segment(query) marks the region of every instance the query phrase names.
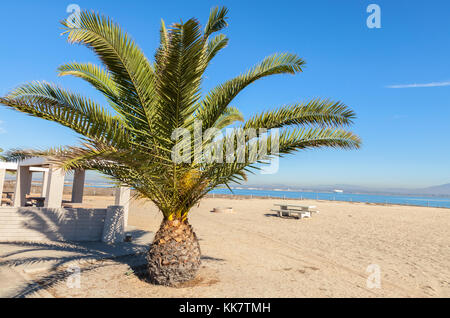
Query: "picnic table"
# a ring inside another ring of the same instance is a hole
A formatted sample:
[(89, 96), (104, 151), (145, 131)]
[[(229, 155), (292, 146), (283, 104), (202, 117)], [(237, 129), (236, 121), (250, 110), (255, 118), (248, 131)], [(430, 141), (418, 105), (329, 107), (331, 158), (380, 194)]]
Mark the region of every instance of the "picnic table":
[(31, 201), (32, 203), (36, 205), (36, 207), (44, 207), (45, 197), (35, 196), (27, 196), (27, 199)]
[(319, 213), (315, 206), (296, 205), (292, 204), (275, 204), (273, 205), (280, 207), (277, 209), (273, 209), (271, 210), (277, 212), (279, 217), (290, 217), (294, 216), (300, 219), (304, 217), (311, 217), (312, 212), (313, 213)]
[(14, 191), (4, 191), (1, 193), (5, 194), (7, 199), (12, 199), (13, 195), (14, 195)]
[[(12, 204), (12, 200), (14, 193), (15, 192), (5, 191), (0, 199), (0, 206), (4, 204), (8, 205), (6, 206), (11, 206)], [(4, 198), (3, 196), (4, 194)]]

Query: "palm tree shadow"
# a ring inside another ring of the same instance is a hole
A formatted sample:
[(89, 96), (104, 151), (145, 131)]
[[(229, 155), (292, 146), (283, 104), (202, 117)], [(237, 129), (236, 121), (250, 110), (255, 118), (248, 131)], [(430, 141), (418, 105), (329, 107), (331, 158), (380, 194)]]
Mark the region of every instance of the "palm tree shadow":
[(21, 223), (22, 228), (33, 232), (45, 237), (46, 240), (55, 241), (73, 241), (78, 239), (79, 235), (83, 236), (85, 240), (98, 241), (102, 234), (104, 219), (98, 210), (106, 214), (106, 209), (84, 209), (80, 208), (50, 209), (45, 209), (27, 208), (22, 208), (17, 212), (26, 220)]
[[(131, 269), (145, 263), (145, 256), (149, 248), (149, 244), (137, 243), (125, 243), (109, 244), (98, 242), (57, 242), (53, 241), (39, 242), (0, 242), (0, 247), (20, 248), (0, 255), (0, 267), (5, 266), (16, 267), (22, 265), (31, 265), (41, 263), (51, 264), (45, 269), (50, 273), (31, 282), (21, 288), (11, 297), (16, 298), (24, 298), (40, 290), (48, 288), (67, 278), (74, 273), (64, 268), (73, 265), (80, 265), (80, 270), (84, 272), (114, 264), (120, 263), (128, 265)], [(139, 239), (149, 232), (138, 230), (134, 230), (127, 233), (132, 234), (134, 240), (139, 242)], [(25, 254), (46, 251), (52, 256), (39, 257), (34, 255), (28, 256)], [(63, 254), (58, 256), (59, 252)]]
[[(151, 280), (149, 278), (147, 270), (146, 252), (141, 252), (133, 255), (125, 255), (117, 257), (106, 258), (102, 259), (102, 262), (86, 265), (80, 268), (80, 273), (84, 273), (101, 268), (105, 268), (119, 264), (126, 264), (129, 268), (131, 273), (137, 278), (145, 283), (152, 284)], [(26, 286), (17, 292), (12, 298), (24, 298), (33, 294), (41, 290), (47, 289), (59, 283), (67, 280), (74, 272), (67, 270), (58, 270), (54, 272), (32, 281)], [(201, 259), (211, 261), (224, 262), (224, 259), (207, 256), (202, 256)], [(114, 261), (112, 262), (103, 262), (105, 261)]]
[[(132, 256), (126, 255), (113, 258), (105, 259), (96, 264), (91, 264), (80, 267), (80, 274), (101, 268), (105, 268), (119, 264), (126, 264), (137, 277), (143, 281), (150, 283), (145, 270), (146, 266), (141, 262), (145, 262), (145, 251)], [(67, 280), (73, 274), (73, 270), (65, 269), (67, 270), (58, 270), (45, 276), (31, 281), (16, 293), (12, 298), (25, 298), (41, 290), (47, 289), (59, 283)], [(105, 261), (114, 261), (110, 262), (105, 263)]]
[[(147, 283), (151, 283), (148, 277), (146, 255), (151, 242), (141, 243), (146, 241), (141, 239), (150, 232), (139, 230), (128, 231), (127, 234), (131, 234), (135, 243), (123, 243), (109, 244), (96, 241), (88, 242), (80, 242), (70, 241), (71, 236), (64, 229), (68, 224), (67, 216), (60, 214), (56, 209), (54, 213), (41, 214), (38, 210), (30, 208), (21, 211), (22, 215), (27, 216), (28, 220), (22, 224), (22, 227), (43, 234), (46, 240), (41, 242), (26, 242), (22, 241), (0, 242), (0, 249), (2, 245), (6, 251), (0, 255), (0, 266), (8, 266), (13, 267), (34, 265), (41, 263), (46, 265), (45, 270), (49, 273), (29, 282), (11, 296), (15, 298), (24, 298), (37, 292), (51, 287), (67, 279), (73, 272), (68, 270), (72, 264), (80, 267), (80, 271), (85, 273), (96, 269), (124, 263), (138, 279)], [(201, 260), (205, 261), (224, 262), (224, 259), (207, 256), (202, 256)], [(72, 213), (72, 221), (77, 219), (77, 213)]]

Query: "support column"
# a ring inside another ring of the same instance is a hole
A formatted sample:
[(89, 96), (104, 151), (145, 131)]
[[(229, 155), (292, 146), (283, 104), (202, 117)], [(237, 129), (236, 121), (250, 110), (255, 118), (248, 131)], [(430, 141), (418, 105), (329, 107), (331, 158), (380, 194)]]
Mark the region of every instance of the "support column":
[(47, 189), (45, 202), (44, 206), (48, 208), (60, 208), (62, 204), (63, 191), (64, 187), (64, 172), (60, 169), (55, 168), (57, 167), (50, 166), (49, 169), (48, 185)]
[(42, 187), (41, 196), (44, 197), (46, 196), (47, 190), (48, 185), (49, 171), (45, 171), (43, 172), (42, 181)]
[(116, 188), (115, 203), (116, 206), (122, 206), (124, 207), (123, 212), (124, 210), (124, 225), (127, 226), (128, 224), (128, 217), (129, 205), (130, 199), (131, 189), (127, 187), (118, 187), (120, 188)]
[(109, 206), (107, 209), (106, 218), (105, 216), (104, 226), (102, 234), (102, 242), (111, 243), (119, 243), (124, 241), (125, 235), (125, 224), (124, 220), (125, 214), (123, 210), (123, 206)]
[(18, 166), (17, 170), (16, 179), (16, 183), (14, 195), (14, 200), (13, 207), (25, 207), (26, 203), (26, 195), (30, 193), (31, 188), (32, 174), (28, 166)]
[(1, 205), (1, 201), (3, 192), (4, 182), (6, 174), (6, 169), (0, 169), (0, 207)]
[(73, 183), (72, 190), (72, 198), (71, 202), (74, 203), (82, 203), (83, 199), (83, 195), (85, 179), (85, 170), (77, 169), (74, 173)]

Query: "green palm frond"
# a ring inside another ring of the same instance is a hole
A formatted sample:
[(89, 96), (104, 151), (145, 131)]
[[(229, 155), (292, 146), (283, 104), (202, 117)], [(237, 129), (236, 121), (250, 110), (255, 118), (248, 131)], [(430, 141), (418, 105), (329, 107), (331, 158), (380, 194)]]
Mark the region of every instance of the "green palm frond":
[[(103, 65), (75, 62), (59, 66), (59, 76), (71, 75), (83, 79), (104, 95), (112, 109), (104, 107), (90, 99), (45, 82), (35, 82), (20, 86), (5, 97), (0, 97), (0, 104), (33, 116), (56, 122), (73, 130), (82, 136), (80, 145), (60, 147), (44, 150), (11, 150), (6, 155), (7, 159), (17, 160), (44, 155), (49, 162), (65, 170), (78, 169), (92, 169), (107, 175), (115, 182), (133, 187), (139, 195), (154, 202), (166, 219), (178, 218), (185, 221), (188, 212), (204, 195), (216, 187), (245, 182), (249, 173), (255, 173), (271, 160), (301, 150), (325, 147), (356, 150), (361, 144), (359, 137), (345, 129), (355, 121), (355, 113), (343, 103), (322, 99), (293, 104), (254, 114), (246, 122), (238, 108), (231, 106), (233, 99), (249, 85), (260, 79), (276, 74), (295, 74), (301, 72), (305, 62), (295, 54), (279, 53), (267, 57), (246, 72), (217, 86), (207, 94), (202, 95), (201, 88), (207, 66), (228, 43), (228, 38), (223, 34), (213, 35), (227, 27), (227, 8), (217, 7), (211, 10), (208, 21), (203, 28), (195, 18), (168, 26), (161, 20), (160, 41), (154, 61), (150, 62), (128, 34), (108, 18), (94, 13), (81, 12), (79, 26), (63, 22), (69, 43), (79, 43), (93, 50)], [(173, 150), (179, 145), (181, 161), (172, 160)], [(175, 140), (179, 129), (190, 138)], [(197, 127), (210, 134), (194, 135)]]
[[(251, 139), (245, 140), (244, 156), (242, 161), (235, 160), (231, 163), (212, 163), (206, 165), (203, 169), (205, 177), (211, 179), (211, 189), (221, 185), (227, 185), (231, 183), (239, 183), (246, 180), (246, 173), (261, 169), (257, 164), (267, 163), (272, 158), (290, 154), (296, 151), (324, 147), (348, 149), (359, 149), (361, 142), (359, 137), (348, 131), (337, 128), (302, 128), (295, 130), (283, 129), (281, 132), (271, 133), (271, 130), (266, 136), (257, 136)], [(234, 139), (244, 130), (238, 129), (227, 135), (224, 139)], [(250, 156), (251, 145), (257, 145), (256, 157)], [(264, 144), (267, 151), (261, 152), (260, 145)], [(221, 144), (225, 144), (228, 142), (222, 140), (217, 142)], [(273, 143), (273, 140), (277, 142), (276, 147)]]
[(165, 23), (163, 19), (161, 19), (160, 36), (160, 44), (163, 50), (166, 50), (169, 41), (167, 29)]
[(266, 58), (260, 63), (246, 73), (226, 82), (212, 90), (202, 101), (197, 112), (197, 118), (203, 122), (203, 128), (206, 129), (214, 126), (216, 122), (223, 112), (228, 106), (231, 101), (246, 87), (257, 80), (269, 76), (279, 74), (294, 74), (302, 71), (302, 66), (306, 63), (295, 54), (285, 53), (281, 54), (275, 54)]
[(152, 66), (141, 50), (127, 34), (123, 32), (119, 26), (106, 17), (84, 11), (80, 13), (78, 26), (70, 25), (65, 21), (62, 21), (67, 36), (70, 43), (81, 43), (93, 50), (107, 68), (116, 84), (121, 103), (120, 104), (124, 109), (124, 113), (129, 114), (133, 118), (128, 121), (131, 124), (136, 123), (135, 128), (140, 129), (151, 129), (152, 125), (152, 107), (154, 103), (154, 71)]
[(25, 160), (31, 158), (38, 157), (42, 157), (49, 158), (53, 156), (59, 152), (63, 151), (68, 147), (61, 146), (63, 147), (56, 147), (43, 150), (35, 149), (11, 149), (6, 153), (7, 160), (13, 162)]
[[(289, 131), (284, 131), (280, 134), (279, 143), (279, 151), (276, 155), (289, 154), (295, 151), (323, 147), (339, 148), (346, 149), (357, 149), (360, 147), (361, 141), (359, 137), (351, 132), (342, 129), (330, 128), (304, 128), (299, 130)], [(271, 147), (271, 138), (268, 143)]]
[(0, 98), (0, 103), (12, 108), (29, 114), (33, 116), (57, 122), (72, 129), (78, 133), (90, 138), (102, 139), (109, 142), (123, 145), (127, 145), (130, 141), (128, 132), (121, 121), (117, 118), (110, 115), (107, 111), (97, 104), (90, 100), (69, 92), (47, 83), (42, 83), (36, 82), (24, 85), (18, 88), (5, 98)]
[(236, 122), (243, 122), (244, 118), (241, 112), (236, 107), (228, 106), (218, 119), (215, 124), (215, 128), (220, 129), (222, 129)]
[(228, 10), (226, 7), (216, 7), (211, 10), (210, 15), (204, 30), (204, 37), (209, 37), (212, 33), (217, 32), (223, 29), (228, 26), (227, 21), (226, 23)]
[(216, 55), (217, 55), (219, 51), (225, 48), (228, 44), (228, 38), (223, 34), (219, 34), (209, 41), (208, 40), (206, 51), (206, 58), (208, 64)]
[(312, 125), (335, 126), (345, 126), (350, 125), (355, 117), (355, 113), (341, 102), (335, 102), (328, 100), (315, 99), (309, 102), (285, 106), (273, 111), (266, 112), (254, 116), (245, 123), (244, 129), (253, 128), (265, 128), (269, 129), (274, 128), (278, 128), (291, 125)]
[[(106, 70), (99, 66), (95, 65), (91, 63), (78, 63), (74, 62), (74, 63), (65, 64), (58, 67), (58, 76), (64, 76), (71, 75), (83, 79), (92, 85), (96, 89), (103, 93), (107, 99), (113, 102), (117, 102), (119, 100), (118, 91), (117, 85), (112, 78), (111, 74)], [(119, 111), (121, 109), (115, 109)]]
[(3, 161), (7, 161), (7, 157), (6, 156), (1, 154), (1, 152), (2, 154), (4, 150), (1, 148), (0, 149), (0, 160)]
[(158, 128), (163, 135), (170, 137), (173, 131), (177, 128), (187, 126), (194, 110), (194, 106), (200, 97), (200, 86), (205, 65), (205, 61), (203, 51), (203, 38), (201, 32), (200, 25), (196, 20), (192, 19), (183, 24), (174, 24), (168, 31), (168, 41), (166, 45), (160, 47), (156, 56), (155, 70), (156, 72), (155, 90), (159, 98), (158, 108), (159, 118), (164, 120)]

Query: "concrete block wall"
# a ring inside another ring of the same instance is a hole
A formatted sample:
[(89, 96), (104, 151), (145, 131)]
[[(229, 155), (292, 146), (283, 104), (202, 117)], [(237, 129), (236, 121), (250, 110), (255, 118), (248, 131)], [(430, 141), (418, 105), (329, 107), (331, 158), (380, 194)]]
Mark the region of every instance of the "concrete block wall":
[(59, 208), (34, 208), (23, 207), (19, 208), (5, 207), (0, 207), (0, 241), (38, 241), (43, 240), (66, 241), (101, 241), (104, 231), (107, 209)]

